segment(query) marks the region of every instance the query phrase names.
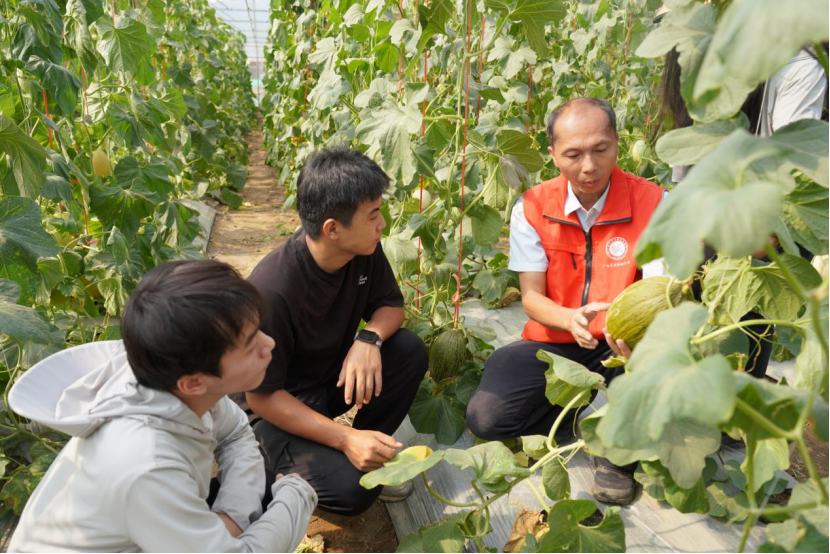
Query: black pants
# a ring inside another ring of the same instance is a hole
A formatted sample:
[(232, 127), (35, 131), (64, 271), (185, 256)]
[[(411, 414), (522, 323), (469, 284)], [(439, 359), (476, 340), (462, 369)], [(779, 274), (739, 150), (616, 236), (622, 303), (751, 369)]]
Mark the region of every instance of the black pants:
[[(604, 376), (608, 385), (617, 376), (624, 372), (624, 368), (605, 368), (600, 362), (613, 354), (608, 345), (601, 341), (594, 350), (583, 348), (576, 343), (556, 344), (521, 340), (498, 349), (487, 359), (481, 383), (468, 404), (466, 418), (466, 425), (474, 435), (486, 440), (501, 440), (526, 435), (547, 435), (563, 408), (551, 404), (545, 395), (547, 363), (537, 359), (536, 354), (540, 348), (578, 363)], [(567, 435), (574, 436), (577, 412), (576, 409), (566, 416), (557, 434), (557, 440)], [(619, 468), (633, 474), (636, 464)], [(597, 459), (599, 464), (612, 465), (605, 460)]]
[[(266, 470), (272, 483), (275, 474), (299, 473), (318, 493), (318, 506), (322, 509), (343, 515), (358, 515), (370, 507), (380, 494), (381, 487), (369, 490), (363, 488), (358, 482), (364, 473), (355, 468), (343, 452), (284, 431), (262, 419), (253, 427), (264, 457)], [(383, 387), (380, 397), (375, 397), (358, 411), (353, 423), (355, 429), (379, 431), (391, 436), (406, 416), (428, 365), (427, 349), (420, 337), (408, 330), (402, 329), (383, 343), (381, 350)], [(295, 393), (295, 397), (320, 414), (333, 418), (347, 412), (352, 406), (345, 403), (343, 388), (336, 387), (336, 377), (344, 360), (336, 360), (332, 362), (337, 369), (335, 376), (327, 386)]]

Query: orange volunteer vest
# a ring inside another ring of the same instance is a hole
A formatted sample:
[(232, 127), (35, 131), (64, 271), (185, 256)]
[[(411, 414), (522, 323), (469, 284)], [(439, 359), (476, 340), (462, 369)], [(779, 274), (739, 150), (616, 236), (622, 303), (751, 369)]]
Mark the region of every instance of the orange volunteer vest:
[[(612, 173), (606, 204), (593, 227), (585, 233), (575, 212), (567, 216), (564, 213), (568, 182), (564, 175), (537, 185), (524, 194), (524, 212), (529, 223), (538, 233), (549, 261), (546, 277), (546, 296), (562, 306), (576, 308), (592, 302), (610, 302), (629, 285), (641, 278), (634, 256), (637, 242), (663, 195), (663, 189), (647, 180), (622, 171), (617, 166)], [(522, 339), (552, 343), (575, 343), (571, 332), (550, 328), (531, 320), (526, 325), (522, 334)], [(601, 312), (591, 323), (588, 329), (596, 339), (604, 341), (605, 312)]]

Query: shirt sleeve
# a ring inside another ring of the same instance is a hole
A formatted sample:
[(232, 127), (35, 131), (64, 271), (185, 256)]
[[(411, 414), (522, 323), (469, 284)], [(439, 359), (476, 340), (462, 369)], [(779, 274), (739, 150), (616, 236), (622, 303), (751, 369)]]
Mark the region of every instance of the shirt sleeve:
[(403, 307), (403, 297), (390, 264), (383, 251), (382, 247), (379, 243), (371, 260), (373, 265), (368, 298), (362, 318), (368, 322), (376, 310), (382, 307)]
[(827, 87), (826, 77), (819, 63), (806, 55), (806, 59), (798, 60), (772, 93), (776, 94), (772, 106), (770, 133), (778, 130), (790, 123), (803, 119), (820, 119), (823, 106), (823, 102)]
[[(643, 279), (651, 277), (662, 276), (670, 276), (666, 271), (665, 258), (659, 258), (646, 263), (642, 267), (642, 277)], [(663, 196), (664, 200), (669, 193), (669, 191), (664, 191)]]
[(510, 240), (509, 269), (518, 272), (547, 272), (549, 261), (542, 245), (541, 239), (538, 233), (527, 221), (523, 208), (523, 197), (520, 197), (514, 205), (511, 213), (510, 234)]
[(233, 537), (217, 515), (209, 510), (204, 498), (199, 495), (196, 483), (186, 468), (165, 467), (155, 469), (144, 474), (131, 486), (124, 510), (124, 515), (131, 541), (143, 552), (292, 552), (302, 539), (317, 501), (316, 495), (312, 488), (298, 476), (288, 476), (279, 480), (272, 489), (274, 497), (266, 512), (237, 538)]
[(262, 512), (261, 502), (265, 489), (264, 462), (252, 429), (244, 412), (227, 397), (223, 397), (211, 411), (214, 418), (214, 431), (217, 442), (215, 454), (218, 467), (218, 479), (221, 486), (212, 507), (213, 512), (227, 514), (244, 531), (251, 523), (259, 518)]
[(275, 346), (272, 352), (272, 358), (267, 369), (263, 382), (252, 392), (261, 393), (268, 393), (284, 389), (287, 376), (289, 362), (293, 352), (295, 341), (290, 313), (284, 299), (278, 294), (268, 294), (261, 291), (265, 306), (265, 314), (260, 326), (262, 331), (275, 340)]

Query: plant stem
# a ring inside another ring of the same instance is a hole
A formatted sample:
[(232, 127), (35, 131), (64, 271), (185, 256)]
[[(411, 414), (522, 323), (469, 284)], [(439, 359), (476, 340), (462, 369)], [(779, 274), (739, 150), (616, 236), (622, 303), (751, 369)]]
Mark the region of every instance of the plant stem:
[(550, 512), (550, 508), (545, 501), (543, 497), (538, 489), (533, 483), (531, 479), (527, 479), (527, 483), (536, 497), (538, 501), (542, 507), (546, 512)]
[(801, 283), (792, 272), (790, 268), (784, 264), (782, 259), (777, 250), (772, 245), (767, 242), (764, 246), (765, 251), (770, 260), (776, 264), (781, 271), (793, 291), (799, 298), (802, 302), (807, 303), (810, 299), (809, 293), (805, 289)]
[(823, 504), (819, 502), (815, 502), (809, 503), (795, 505), (781, 506), (776, 506), (769, 508), (764, 508), (751, 513), (752, 515), (757, 516), (784, 515), (798, 511), (814, 509), (823, 506)]
[(421, 474), (424, 483), (427, 490), (430, 494), (441, 502), (448, 505), (455, 507), (461, 508), (474, 507), (480, 507), (480, 503), (466, 503), (454, 502), (447, 499), (432, 489), (429, 484), (426, 478), (425, 472)]
[(590, 394), (587, 390), (582, 392), (569, 401), (567, 404), (557, 417), (549, 433), (546, 441), (546, 445), (549, 451), (554, 450), (553, 442), (554, 436), (559, 427), (567, 414), (578, 402), (582, 401), (586, 394)]
[(691, 339), (690, 343), (695, 345), (707, 342), (719, 336), (744, 327), (759, 325), (776, 325), (797, 328), (801, 328), (798, 324), (791, 321), (767, 319), (754, 319), (752, 320), (742, 321), (724, 327), (705, 335)]
[(740, 398), (736, 398), (736, 408), (748, 416), (758, 425), (776, 436), (790, 440), (796, 440), (799, 438), (797, 432), (783, 430)]

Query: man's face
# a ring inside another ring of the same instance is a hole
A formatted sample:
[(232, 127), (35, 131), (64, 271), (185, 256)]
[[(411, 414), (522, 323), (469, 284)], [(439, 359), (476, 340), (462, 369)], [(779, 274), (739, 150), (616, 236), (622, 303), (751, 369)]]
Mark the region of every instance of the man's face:
[(337, 221), (338, 247), (355, 255), (370, 255), (374, 253), (381, 238), (386, 225), (386, 221), (380, 211), (383, 201), (383, 197), (378, 197), (378, 199), (362, 202), (358, 207), (351, 221), (351, 225), (347, 227), (341, 223)]
[(220, 365), (222, 375), (219, 380), (221, 388), (228, 394), (256, 389), (262, 382), (272, 357), (271, 353), (275, 346), (275, 341), (259, 329), (258, 322), (248, 322), (237, 344), (223, 355)]
[(555, 130), (556, 139), (553, 147), (548, 149), (552, 156), (555, 164), (570, 182), (577, 196), (586, 196), (601, 195), (605, 188), (616, 165), (618, 150), (618, 136), (610, 129), (607, 115), (598, 107), (590, 105), (576, 105), (560, 116), (556, 123)]

